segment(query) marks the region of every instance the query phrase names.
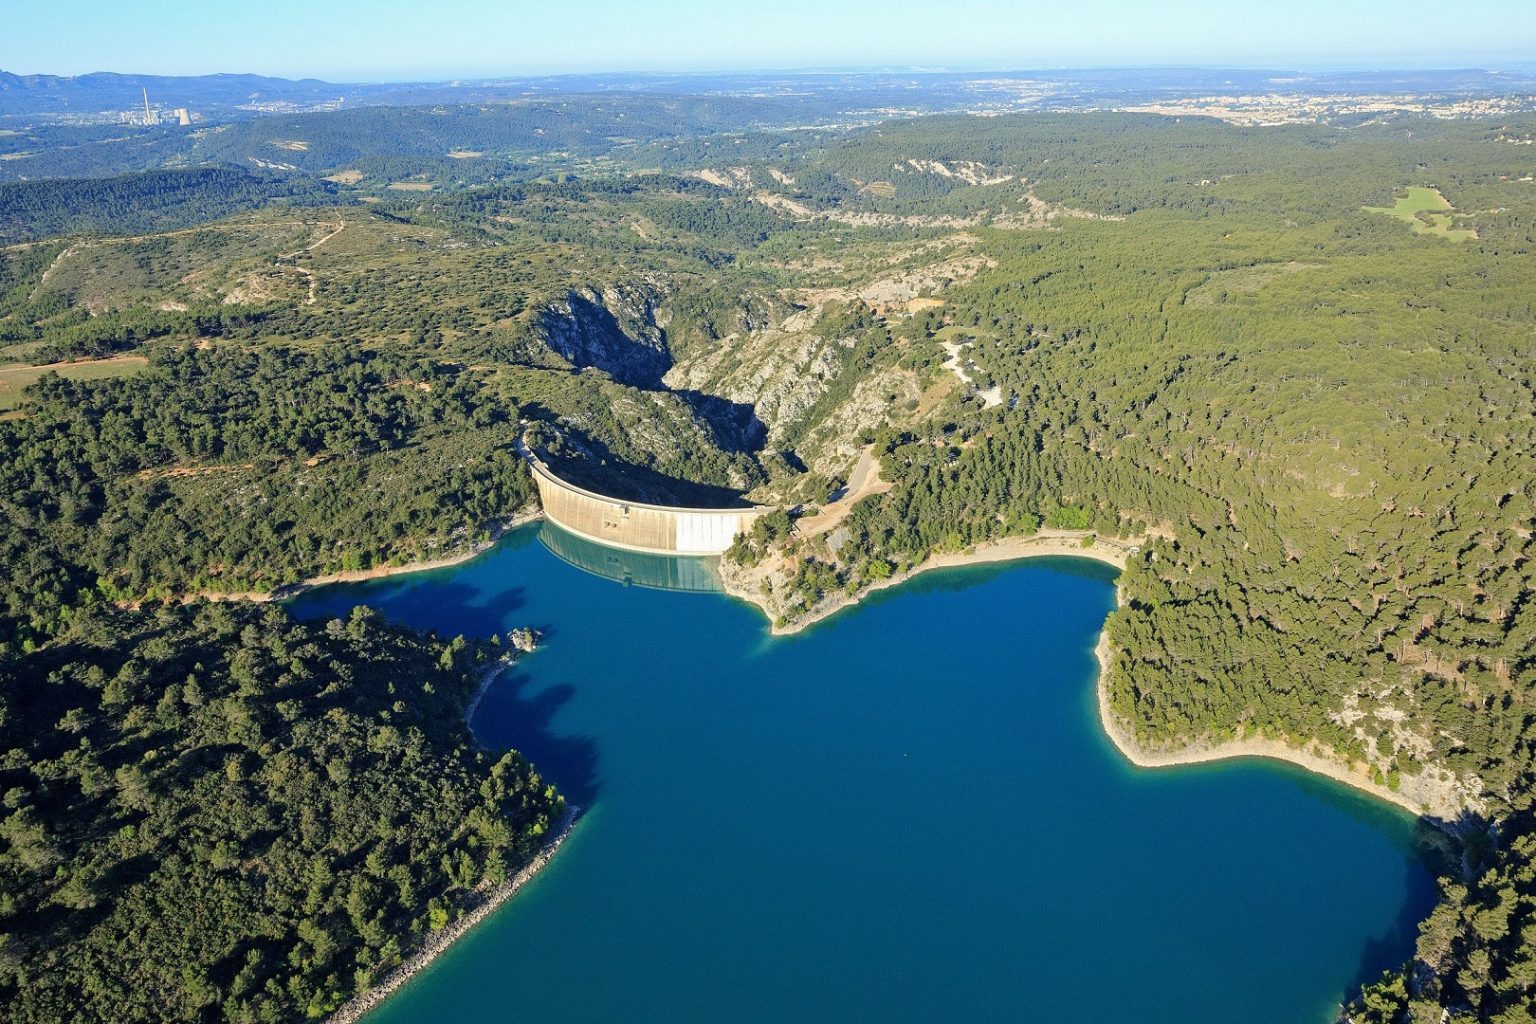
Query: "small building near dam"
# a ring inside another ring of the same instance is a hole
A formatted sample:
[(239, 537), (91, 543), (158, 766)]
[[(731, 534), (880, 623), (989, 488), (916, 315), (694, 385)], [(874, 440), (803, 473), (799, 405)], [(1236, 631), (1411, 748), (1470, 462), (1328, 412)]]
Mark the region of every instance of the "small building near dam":
[(560, 479), (532, 451), (525, 451), (547, 519), (568, 531), (598, 543), (637, 552), (683, 555), (719, 555), (727, 550), (737, 535), (750, 530), (754, 520), (775, 510), (771, 507), (757, 506), (734, 509), (689, 508), (630, 502), (598, 494)]

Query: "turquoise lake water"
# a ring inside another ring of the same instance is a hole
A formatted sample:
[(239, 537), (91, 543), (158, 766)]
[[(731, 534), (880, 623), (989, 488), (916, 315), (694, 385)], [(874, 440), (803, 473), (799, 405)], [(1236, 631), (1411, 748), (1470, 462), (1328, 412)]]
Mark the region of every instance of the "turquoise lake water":
[[(1254, 761), (1151, 771), (1132, 769), (1103, 736), (1095, 716), (1093, 644), (1114, 599), (1113, 570), (1081, 559), (1050, 559), (929, 573), (791, 638), (770, 638), (760, 612), (717, 593), (663, 591), (644, 584), (698, 580), (698, 568), (577, 551), (564, 536), (552, 554), (534, 525), (515, 532), (485, 556), (451, 569), (311, 592), (292, 603), (300, 615), (333, 615), (362, 602), (412, 626), (483, 636), (529, 624), (545, 630), (546, 644), (491, 687), (472, 725), (489, 746), (517, 746), (587, 811), (560, 854), (529, 886), (367, 1019), (369, 1024), (476, 1022), (1080, 1022), (1323, 1024), (1352, 986), (1403, 960), (1434, 897), (1431, 873), (1415, 850), (1410, 816), (1285, 765)], [(626, 586), (572, 565), (626, 577)]]

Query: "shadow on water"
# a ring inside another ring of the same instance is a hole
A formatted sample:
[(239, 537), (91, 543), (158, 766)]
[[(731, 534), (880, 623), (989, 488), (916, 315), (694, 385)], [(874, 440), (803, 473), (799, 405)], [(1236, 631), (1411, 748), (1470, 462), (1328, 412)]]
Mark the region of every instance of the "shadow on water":
[[(530, 604), (526, 587), (503, 584), (490, 588), (457, 581), (456, 575), (465, 572), (466, 564), (418, 573), (396, 580), (377, 580), (351, 584), (333, 584), (300, 594), (286, 602), (295, 615), (308, 620), (346, 616), (354, 606), (365, 605), (379, 610), (388, 620), (448, 636), (459, 634), (483, 639), (521, 625), (535, 626), (546, 644), (563, 632), (556, 624), (519, 622), (517, 614)], [(487, 691), (470, 726), (478, 740), (490, 750), (517, 749), (574, 804), (589, 808), (599, 793), (597, 742), (592, 736), (558, 736), (550, 729), (554, 717), (577, 693), (573, 685), (560, 684), (531, 693), (530, 675), (514, 667), (500, 676)], [(511, 532), (481, 557), (496, 557), (535, 543), (537, 528), (522, 528)]]
[[(1350, 980), (1349, 992), (1356, 995), (1363, 986), (1379, 981), (1386, 971), (1400, 969), (1413, 954), (1420, 924), (1435, 905), (1436, 888), (1432, 879), (1427, 882), (1424, 875), (1416, 871), (1408, 871), (1405, 891), (1397, 916), (1388, 928), (1381, 933), (1368, 939), (1361, 951), (1358, 964)], [(1420, 847), (1419, 858), (1425, 861), (1439, 861), (1439, 857), (1424, 851), (1421, 830), (1434, 830), (1434, 826), (1420, 820), (1415, 827), (1415, 844)], [(1442, 875), (1445, 871), (1429, 867), (1429, 875)]]
[(1405, 948), (1412, 957), (1421, 923), (1428, 915), (1439, 897), (1438, 878), (1465, 878), (1462, 858), (1465, 847), (1477, 845), (1475, 837), (1485, 836), (1489, 825), (1485, 819), (1467, 811), (1455, 820), (1417, 818), (1413, 827), (1414, 855), (1429, 877), (1414, 871), (1408, 872), (1406, 892), (1396, 919), (1388, 930), (1367, 942), (1351, 984), (1351, 992), (1379, 980), (1385, 971), (1403, 967)]
[(424, 587), (420, 599), (423, 608), (429, 612), (439, 633), (462, 634), (472, 637), (486, 637), (504, 630), (510, 624), (509, 615), (527, 604), (526, 589), (519, 586), (510, 586), (488, 593), (483, 589), (459, 583), (436, 583), (429, 590)]
[(523, 587), (509, 586), (489, 594), (472, 586), (441, 579), (417, 579), (380, 591), (378, 583), (338, 584), (295, 598), (289, 607), (298, 618), (315, 619), (346, 615), (353, 606), (364, 605), (377, 609), (394, 622), (406, 622), (416, 628), (432, 630), (441, 636), (463, 635), (480, 639), (506, 631), (510, 615), (527, 604), (526, 591)]
[(530, 694), (530, 675), (514, 670), (501, 677), (488, 691), (472, 723), (477, 738), (491, 749), (516, 749), (530, 761), (544, 777), (555, 784), (568, 801), (582, 807), (591, 807), (600, 792), (596, 738), (581, 735), (557, 736), (551, 728), (554, 717), (575, 695), (576, 689), (568, 684), (557, 684)]
[(525, 590), (520, 587), (506, 587), (485, 604), (474, 604), (482, 591), (454, 580), (485, 559), (505, 556), (536, 542), (537, 530), (524, 525), (508, 532), (495, 544), (466, 561), (440, 568), (410, 571), (400, 575), (353, 582), (333, 583), (301, 589), (281, 597), (279, 602), (298, 618), (310, 620), (347, 614), (353, 606), (365, 605), (385, 613), (389, 618), (450, 635), (457, 633), (481, 637), (502, 631), (506, 624), (496, 621), (496, 616), (517, 610), (526, 603)]

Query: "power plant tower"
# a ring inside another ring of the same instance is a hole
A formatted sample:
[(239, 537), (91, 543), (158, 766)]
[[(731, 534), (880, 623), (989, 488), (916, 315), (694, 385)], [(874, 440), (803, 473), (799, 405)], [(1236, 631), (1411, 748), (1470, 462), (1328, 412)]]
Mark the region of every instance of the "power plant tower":
[(144, 108), (145, 111), (144, 120), (145, 125), (152, 125), (156, 124), (156, 120), (150, 106), (147, 94), (147, 87), (143, 88)]

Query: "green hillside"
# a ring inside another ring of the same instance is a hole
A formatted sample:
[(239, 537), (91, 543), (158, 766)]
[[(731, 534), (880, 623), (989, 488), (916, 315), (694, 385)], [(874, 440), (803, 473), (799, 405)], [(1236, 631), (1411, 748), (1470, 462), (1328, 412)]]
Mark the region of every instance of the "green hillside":
[[(617, 103), (589, 115), (557, 108), (457, 115), (405, 146), (385, 109), (245, 127), (204, 148), (303, 140), (293, 166), (309, 173), (462, 147), (527, 164), (495, 181), (382, 163), (320, 205), (311, 188), (164, 204), (175, 230), (146, 234), (120, 183), (71, 186), (89, 210), (60, 219), (28, 199), (23, 230), (91, 233), (0, 249), (0, 372), (38, 376), (0, 426), (0, 660), (84, 674), (69, 645), (110, 609), (206, 592), (264, 591), (319, 574), (466, 552), (534, 498), (514, 444), (524, 434), (577, 479), (637, 498), (823, 503), (870, 448), (891, 487), (858, 503), (837, 533), (799, 538), (783, 524), (739, 549), (785, 624), (936, 554), (1058, 525), (1141, 541), (1109, 625), (1111, 710), (1143, 746), (1168, 750), (1257, 735), (1319, 752), (1439, 818), (1465, 853), (1406, 973), (1367, 990), (1356, 1020), (1521, 1019), (1536, 984), (1529, 822), (1536, 743), (1536, 610), (1530, 602), (1536, 522), (1536, 200), (1526, 119), (1241, 129), (1208, 119), (1105, 114), (919, 118), (852, 131), (699, 136), (747, 126), (749, 109), (704, 106), (647, 118), (629, 142), (583, 141), (635, 107)], [(144, 357), (131, 376), (70, 380), (35, 369), (66, 358)], [(37, 981), (12, 973), (0, 997), (25, 1006)], [(524, 150), (577, 156), (551, 175)], [(21, 934), (20, 903), (0, 909), (0, 931)], [(130, 638), (158, 613), (117, 611)], [(364, 931), (334, 956), (368, 962)], [(434, 192), (387, 191), (409, 171)], [(179, 625), (226, 652), (230, 635)]]

